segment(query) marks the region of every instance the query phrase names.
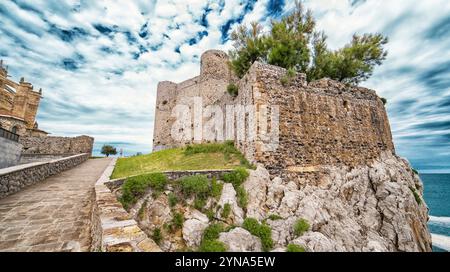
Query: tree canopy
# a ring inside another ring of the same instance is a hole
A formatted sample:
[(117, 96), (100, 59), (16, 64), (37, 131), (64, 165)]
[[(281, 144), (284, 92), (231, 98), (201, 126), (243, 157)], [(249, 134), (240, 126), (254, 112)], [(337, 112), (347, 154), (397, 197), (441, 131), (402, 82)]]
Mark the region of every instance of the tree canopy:
[(108, 158), (111, 155), (116, 155), (117, 153), (117, 152), (116, 148), (110, 145), (103, 145), (101, 150), (101, 154), (106, 155)]
[(372, 34), (354, 35), (352, 41), (339, 50), (330, 50), (327, 45), (327, 37), (324, 32), (316, 30), (316, 22), (310, 10), (306, 10), (302, 4), (297, 1), (294, 11), (280, 19), (271, 23), (270, 31), (263, 33), (260, 23), (252, 23), (249, 27), (241, 25), (231, 34), (231, 39), (234, 43), (234, 49), (230, 51), (231, 63), (233, 69), (239, 77), (243, 76), (255, 61), (259, 61), (299, 72), (306, 73), (309, 81), (320, 79), (326, 77), (350, 84), (357, 84), (368, 79), (373, 73), (374, 68), (386, 59), (387, 52), (384, 48), (389, 39), (380, 34)]

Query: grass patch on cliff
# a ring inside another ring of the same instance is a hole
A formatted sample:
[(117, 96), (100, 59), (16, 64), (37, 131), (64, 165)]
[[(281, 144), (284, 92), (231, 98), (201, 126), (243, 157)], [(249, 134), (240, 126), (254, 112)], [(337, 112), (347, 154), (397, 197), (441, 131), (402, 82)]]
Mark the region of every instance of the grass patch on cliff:
[(294, 225), (294, 233), (297, 237), (301, 236), (310, 229), (310, 225), (308, 221), (307, 220), (302, 218), (302, 219), (297, 220)]
[(252, 218), (246, 218), (243, 223), (242, 227), (251, 233), (251, 234), (260, 238), (262, 245), (264, 251), (270, 251), (273, 247), (274, 242), (273, 241), (271, 237), (272, 232), (271, 227), (265, 224), (260, 224), (256, 219)]
[(304, 247), (293, 244), (289, 244), (287, 247), (286, 253), (287, 252), (306, 252), (306, 249)]
[(417, 192), (415, 188), (411, 187), (408, 188), (411, 190), (411, 191), (418, 205), (421, 205), (422, 204), (422, 200), (420, 196)]
[(136, 203), (138, 199), (144, 195), (149, 188), (150, 188), (156, 193), (163, 191), (168, 181), (167, 177), (163, 174), (159, 173), (154, 173), (150, 174), (127, 178), (122, 186), (122, 195), (119, 199), (125, 209), (128, 209)]
[(198, 249), (199, 252), (224, 252), (226, 251), (226, 247), (224, 243), (218, 240), (221, 232), (225, 231), (225, 228), (223, 224), (219, 223), (215, 223), (210, 225), (205, 229), (202, 237), (202, 241), (199, 248)]
[(185, 148), (170, 149), (156, 152), (146, 155), (136, 156), (128, 158), (120, 158), (117, 162), (111, 178), (114, 179), (128, 177), (153, 172), (194, 170), (229, 169), (234, 169), (239, 167), (250, 168), (252, 167), (240, 152), (234, 147), (233, 142), (226, 142), (222, 144), (209, 144), (191, 145)]

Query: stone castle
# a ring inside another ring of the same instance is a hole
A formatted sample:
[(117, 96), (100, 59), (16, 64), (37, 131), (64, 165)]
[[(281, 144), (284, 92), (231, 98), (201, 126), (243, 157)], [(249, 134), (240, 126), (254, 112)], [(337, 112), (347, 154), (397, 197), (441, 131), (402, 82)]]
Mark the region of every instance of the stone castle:
[[(348, 86), (336, 81), (325, 79), (308, 83), (304, 74), (299, 74), (286, 85), (281, 82), (286, 70), (282, 68), (257, 62), (253, 64), (247, 74), (240, 81), (230, 69), (228, 56), (223, 52), (214, 50), (205, 52), (201, 59), (201, 75), (178, 84), (162, 81), (158, 86), (154, 135), (154, 150), (181, 146), (195, 141), (176, 142), (170, 134), (175, 118), (172, 114), (173, 106), (180, 104), (193, 105), (192, 97), (203, 97), (203, 106), (216, 105), (223, 107), (230, 104), (243, 105), (255, 105), (257, 113), (261, 105), (279, 105), (279, 144), (277, 149), (268, 151), (263, 148), (264, 143), (261, 138), (250, 142), (237, 138), (239, 130), (230, 138), (252, 163), (262, 163), (272, 174), (293, 175), (300, 173), (313, 173), (324, 165), (346, 165), (353, 166), (367, 163), (379, 157), (382, 152), (395, 153), (388, 119), (383, 103), (374, 91), (362, 87)], [(239, 92), (235, 98), (227, 92), (227, 87), (230, 83), (237, 84)]]
[[(183, 146), (190, 143), (209, 142), (199, 137), (183, 137), (181, 141), (172, 135), (195, 127), (197, 123), (190, 119), (202, 119), (204, 124), (213, 116), (195, 113), (200, 97), (204, 107), (209, 106), (226, 111), (229, 107), (250, 106), (255, 110), (257, 136), (253, 138), (241, 137), (246, 133), (239, 124), (251, 119), (249, 112), (234, 112), (235, 116), (223, 125), (234, 127), (224, 140), (234, 140), (235, 146), (258, 168), (250, 173), (250, 177), (243, 185), (248, 197), (245, 216), (264, 222), (270, 214), (281, 215), (282, 220), (266, 220), (272, 231), (272, 237), (280, 252), (290, 243), (303, 246), (310, 251), (431, 251), (431, 237), (427, 227), (428, 209), (423, 200), (423, 185), (418, 175), (412, 169), (408, 161), (396, 155), (387, 114), (383, 102), (374, 91), (362, 87), (350, 86), (329, 79), (307, 82), (305, 74), (290, 75), (282, 68), (257, 62), (253, 64), (242, 79), (238, 79), (230, 68), (228, 56), (224, 52), (213, 50), (202, 54), (200, 75), (181, 83), (161, 82), (158, 87), (154, 134), (154, 150)], [(311, 225), (310, 231), (297, 239), (292, 231), (293, 223), (299, 218), (305, 218)], [(259, 130), (276, 131), (278, 141), (275, 148), (267, 148), (270, 137), (260, 137)], [(195, 115), (181, 120), (177, 110), (181, 104)], [(237, 221), (244, 212), (233, 204), (232, 213)], [(277, 105), (278, 118), (266, 111), (270, 105)], [(237, 193), (231, 189), (225, 199), (232, 199)], [(237, 86), (238, 93), (230, 92), (228, 86)], [(240, 235), (233, 244), (241, 244)], [(180, 129), (178, 123), (189, 124)], [(227, 243), (230, 238), (222, 240)]]
[(3, 61), (0, 61), (0, 127), (21, 136), (45, 136), (49, 133), (39, 129), (36, 121), (36, 117), (42, 95), (42, 89), (36, 91), (31, 83), (26, 82), (22, 77), (19, 83), (9, 79), (8, 70), (3, 64)]

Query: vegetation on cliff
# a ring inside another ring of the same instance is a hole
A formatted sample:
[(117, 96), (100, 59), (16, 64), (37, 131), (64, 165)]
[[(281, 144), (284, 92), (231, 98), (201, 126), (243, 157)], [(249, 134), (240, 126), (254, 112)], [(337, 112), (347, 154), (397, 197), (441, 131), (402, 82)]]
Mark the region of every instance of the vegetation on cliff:
[(250, 164), (245, 158), (234, 146), (233, 142), (227, 142), (223, 143), (190, 145), (185, 148), (170, 149), (152, 153), (151, 154), (118, 159), (113, 173), (111, 177), (112, 179), (127, 177), (153, 172), (159, 172), (179, 170), (187, 170), (232, 169), (240, 167), (251, 168)]
[(234, 42), (234, 49), (230, 51), (232, 67), (238, 76), (242, 77), (255, 61), (260, 61), (292, 70), (296, 72), (306, 73), (309, 81), (326, 77), (346, 83), (357, 84), (369, 78), (372, 74), (375, 67), (383, 62), (387, 55), (384, 45), (388, 42), (387, 38), (380, 34), (372, 34), (354, 35), (352, 41), (339, 50), (330, 50), (327, 45), (327, 37), (324, 32), (316, 31), (316, 22), (310, 10), (306, 11), (301, 3), (297, 2), (296, 7), (292, 13), (277, 21), (273, 21), (269, 33), (263, 33), (261, 24), (252, 23), (250, 28), (244, 25), (239, 26), (237, 30), (233, 32), (231, 37)]

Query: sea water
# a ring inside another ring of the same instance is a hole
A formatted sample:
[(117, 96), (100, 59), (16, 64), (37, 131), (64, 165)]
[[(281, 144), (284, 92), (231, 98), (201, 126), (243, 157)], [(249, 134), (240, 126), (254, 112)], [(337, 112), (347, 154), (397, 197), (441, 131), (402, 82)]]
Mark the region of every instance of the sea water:
[(420, 176), (424, 184), (424, 197), (429, 209), (430, 219), (428, 225), (433, 237), (433, 251), (450, 251), (450, 174), (421, 174)]

